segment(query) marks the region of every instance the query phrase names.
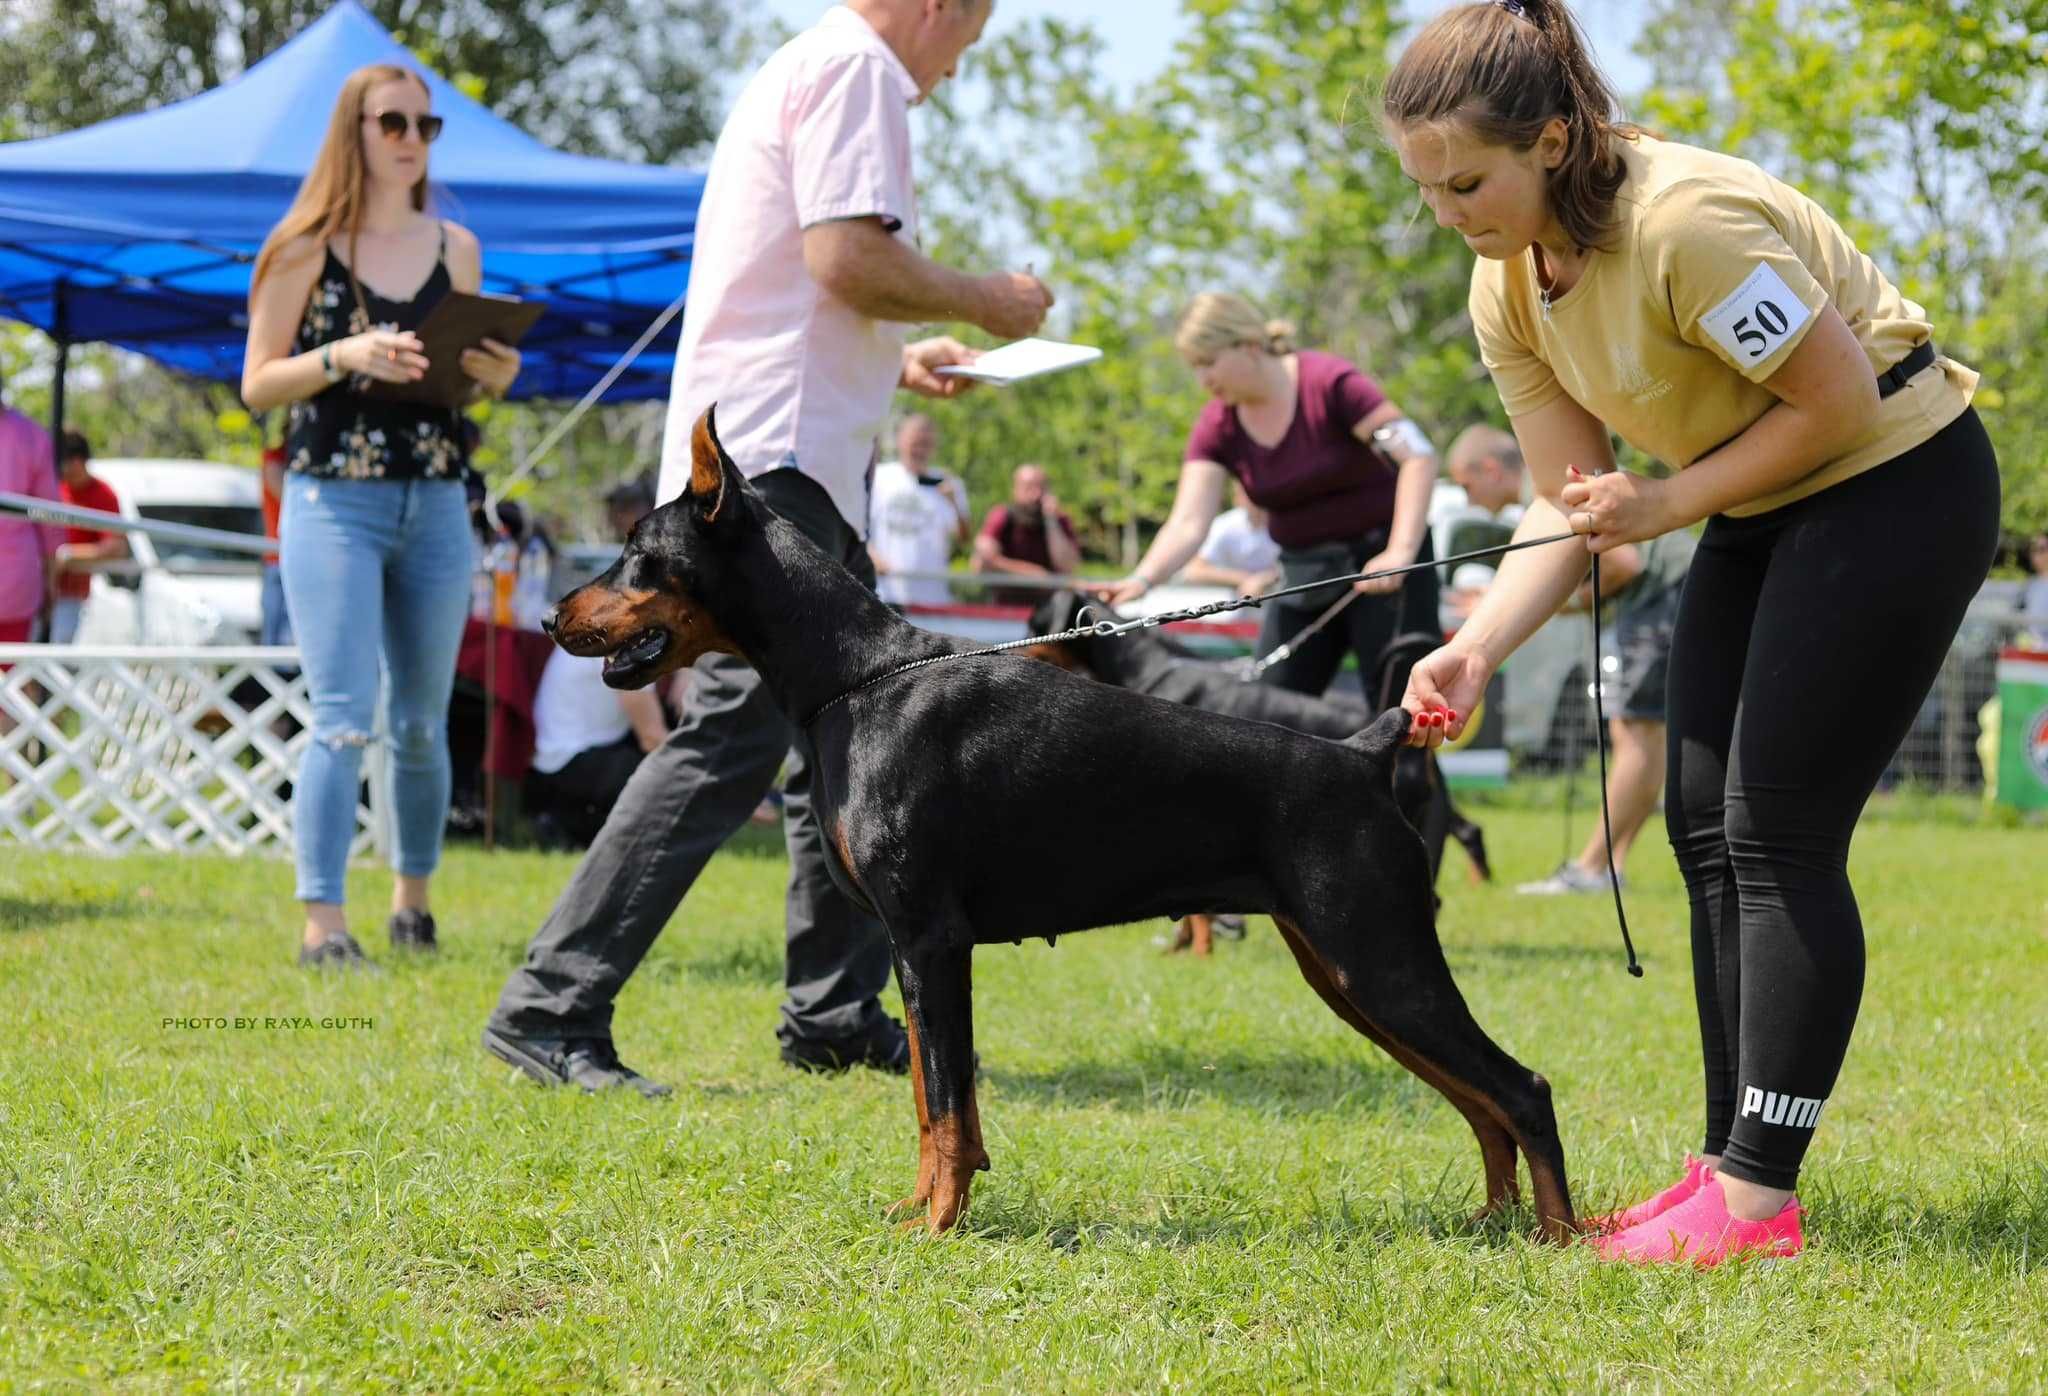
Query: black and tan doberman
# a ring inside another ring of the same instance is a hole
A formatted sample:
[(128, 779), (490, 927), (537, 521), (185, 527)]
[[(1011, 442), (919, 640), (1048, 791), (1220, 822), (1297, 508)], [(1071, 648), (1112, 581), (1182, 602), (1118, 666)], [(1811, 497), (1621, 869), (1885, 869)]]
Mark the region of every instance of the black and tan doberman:
[[(1378, 709), (1342, 696), (1312, 696), (1261, 683), (1246, 683), (1224, 665), (1204, 659), (1157, 630), (1145, 629), (1110, 637), (1086, 635), (1030, 646), (1023, 653), (1116, 686), (1204, 710), (1271, 723), (1336, 741), (1362, 730), (1378, 712), (1394, 706), (1405, 686), (1409, 666), (1440, 642), (1440, 637), (1419, 634), (1398, 636), (1388, 644), (1377, 665)], [(1456, 841), (1467, 853), (1475, 882), (1491, 878), (1482, 829), (1456, 809), (1433, 751), (1405, 746), (1396, 754), (1393, 781), (1396, 804), (1423, 838), (1434, 887), (1447, 839)], [(1028, 625), (1035, 635), (1065, 634), (1088, 622), (1125, 619), (1105, 604), (1070, 590), (1051, 593), (1035, 610)], [(1169, 948), (1207, 956), (1213, 941), (1209, 915), (1197, 913), (1183, 919)]]
[[(1517, 1152), (1526, 1156), (1543, 1229), (1560, 1241), (1576, 1230), (1549, 1085), (1495, 1044), (1470, 1015), (1438, 944), (1424, 847), (1393, 804), (1390, 771), (1409, 719), (1394, 710), (1340, 743), (1153, 699), (1006, 653), (986, 655), (905, 622), (765, 505), (723, 454), (709, 413), (695, 426), (689, 491), (638, 523), (613, 567), (560, 601), (546, 627), (570, 653), (605, 657), (604, 680), (616, 688), (642, 686), (715, 649), (744, 657), (812, 748), (814, 809), (837, 854), (834, 877), (888, 926), (906, 1007), (920, 1138), (917, 1187), (902, 1205), (938, 1232), (959, 1220), (975, 1172), (988, 1166), (976, 1104), (970, 977), (973, 947), (1128, 923), (1200, 907), (1272, 915), (1311, 986), (1343, 1020), (1445, 1095), (1469, 1122), (1481, 1146), (1488, 1211), (1517, 1196)], [(1107, 849), (1117, 856), (1074, 859), (1074, 849)]]

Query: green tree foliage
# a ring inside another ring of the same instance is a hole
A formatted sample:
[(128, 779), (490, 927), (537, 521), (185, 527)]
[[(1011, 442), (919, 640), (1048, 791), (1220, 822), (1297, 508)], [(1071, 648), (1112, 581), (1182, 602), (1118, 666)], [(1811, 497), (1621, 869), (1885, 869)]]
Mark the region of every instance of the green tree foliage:
[(2048, 345), (2041, 333), (2048, 309), (2048, 0), (1944, 0), (1934, 5), (1862, 0), (1657, 0), (1643, 46), (1656, 78), (1644, 114), (1667, 134), (1747, 155), (1827, 205), (1907, 294), (1928, 309), (1943, 347), (1984, 373), (1977, 404), (1999, 449), (2006, 480), (2006, 521), (2014, 530), (2048, 524)]
[[(549, 143), (573, 152), (660, 163), (701, 154), (715, 134), (721, 100), (719, 59), (735, 37), (737, 8), (720, 0), (364, 0), (371, 13), (425, 61), (506, 118)], [(54, 133), (192, 96), (225, 82), (287, 41), (331, 7), (331, 0), (14, 0), (0, 7), (0, 137), (14, 139)]]

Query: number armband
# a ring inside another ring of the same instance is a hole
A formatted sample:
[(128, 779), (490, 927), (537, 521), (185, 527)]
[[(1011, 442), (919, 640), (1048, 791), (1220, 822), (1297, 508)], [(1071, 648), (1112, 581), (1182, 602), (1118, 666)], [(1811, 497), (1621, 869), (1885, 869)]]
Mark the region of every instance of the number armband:
[(1397, 463), (1419, 456), (1436, 456), (1436, 450), (1428, 438), (1412, 420), (1404, 416), (1392, 419), (1371, 432), (1372, 443)]
[(1700, 317), (1699, 326), (1739, 364), (1761, 363), (1776, 354), (1811, 317), (1812, 312), (1769, 263), (1759, 262), (1742, 284), (1723, 301)]

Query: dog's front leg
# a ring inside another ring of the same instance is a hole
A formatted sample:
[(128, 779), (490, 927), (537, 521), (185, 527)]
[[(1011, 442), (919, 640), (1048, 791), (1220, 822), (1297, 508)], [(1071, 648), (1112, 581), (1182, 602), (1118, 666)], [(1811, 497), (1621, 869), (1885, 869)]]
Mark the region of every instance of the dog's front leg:
[[(902, 1223), (905, 1228), (924, 1224), (925, 1218), (918, 1214), (928, 1206), (933, 1192), (936, 1169), (936, 1158), (926, 1093), (923, 1061), (916, 1014), (909, 1014), (907, 1027), (910, 1055), (910, 1074), (914, 1092), (919, 1133), (919, 1162), (916, 1186), (913, 1195), (889, 1206), (886, 1216), (906, 1218)], [(898, 963), (898, 982), (907, 982), (908, 978)]]
[(921, 1155), (920, 1194), (928, 1194), (928, 1228), (935, 1234), (953, 1227), (967, 1205), (973, 1173), (990, 1167), (982, 1138), (975, 1095), (971, 1002), (971, 947), (953, 942), (941, 931), (931, 931), (909, 945), (903, 953), (900, 972), (913, 1054), (913, 1072), (921, 1103), (921, 1129), (930, 1146)]

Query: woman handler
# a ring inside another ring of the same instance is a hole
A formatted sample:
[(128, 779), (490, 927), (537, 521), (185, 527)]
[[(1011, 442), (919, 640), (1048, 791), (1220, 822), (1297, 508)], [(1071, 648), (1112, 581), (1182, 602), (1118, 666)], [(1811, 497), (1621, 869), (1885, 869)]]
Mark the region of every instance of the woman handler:
[[(1970, 401), (1977, 375), (1939, 353), (1927, 313), (1901, 295), (1822, 207), (1743, 160), (1658, 140), (1613, 120), (1614, 103), (1568, 10), (1556, 0), (1505, 0), (1448, 10), (1421, 30), (1388, 79), (1382, 113), (1403, 165), (1437, 218), (1478, 253), (1469, 299), (1475, 334), (1539, 491), (1518, 532), (1529, 538), (1571, 529), (1588, 541), (1513, 553), (1456, 639), (1415, 665), (1405, 699), (1421, 744), (1456, 736), (1491, 673), (1572, 593), (1593, 554), (1706, 521), (1680, 607), (1669, 668), (1669, 827), (1688, 892), (1707, 1098), (1703, 1151), (1667, 1191), (1605, 1221), (1604, 1256), (1712, 1264), (1737, 1253), (1795, 1254), (1804, 1243), (1794, 1183), (1847, 1051), (1864, 977), (1863, 931), (1845, 863), (1856, 819), (1925, 696), (1993, 556), (1999, 511), (1998, 465)], [(1663, 481), (1613, 471), (1610, 430), (1676, 469)]]
[[(1170, 577), (1196, 555), (1222, 506), (1227, 481), (1234, 476), (1267, 514), (1270, 535), (1279, 548), (1283, 584), (1296, 585), (1430, 560), (1426, 515), (1438, 458), (1427, 438), (1370, 378), (1340, 356), (1295, 348), (1291, 325), (1266, 319), (1240, 296), (1211, 292), (1197, 297), (1181, 320), (1176, 346), (1211, 398), (1192, 427), (1172, 512), (1131, 577), (1107, 590), (1111, 603), (1129, 602)], [(1355, 583), (1356, 599), (1312, 635), (1300, 633), (1348, 593), (1336, 584), (1268, 606), (1258, 648), (1263, 656), (1295, 638), (1290, 654), (1267, 669), (1264, 682), (1320, 696), (1351, 651), (1368, 694), (1378, 691), (1381, 656), (1392, 638), (1418, 630), (1439, 635), (1437, 569), (1425, 567), (1404, 575)]]

